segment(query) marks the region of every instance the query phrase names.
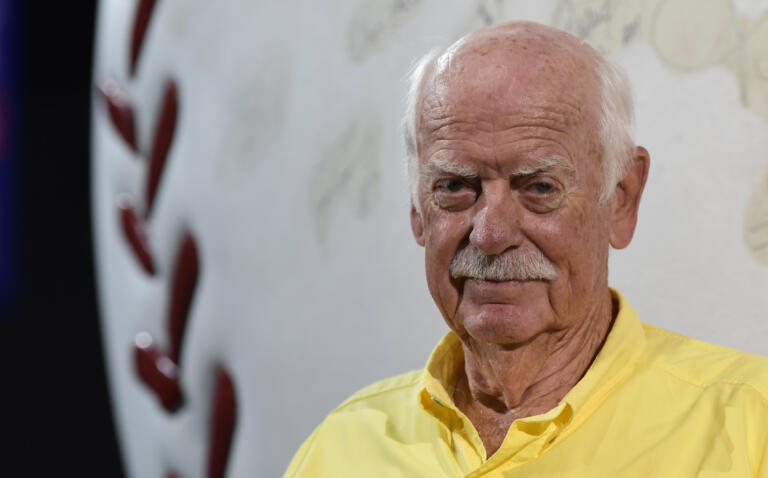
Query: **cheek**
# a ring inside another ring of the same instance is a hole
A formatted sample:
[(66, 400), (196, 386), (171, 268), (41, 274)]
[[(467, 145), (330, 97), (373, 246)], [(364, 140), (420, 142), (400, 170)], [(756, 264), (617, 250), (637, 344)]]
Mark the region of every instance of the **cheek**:
[(425, 238), (427, 249), (427, 253), (433, 255), (433, 257), (442, 257), (447, 256), (451, 259), (464, 239), (468, 238), (470, 231), (470, 220), (467, 214), (447, 213), (439, 211), (433, 212), (427, 215), (425, 231)]
[(565, 325), (569, 317), (578, 317), (590, 305), (583, 299), (592, 296), (591, 291), (602, 281), (606, 274), (607, 238), (603, 238), (604, 227), (595, 212), (572, 211), (576, 214), (554, 220), (542, 221), (534, 240), (539, 248), (553, 264), (557, 272), (557, 279), (550, 284), (549, 294), (549, 302), (557, 317), (565, 321), (560, 325)]
[(425, 253), (427, 282), (431, 295), (446, 319), (450, 321), (455, 311), (458, 301), (459, 291), (451, 280), (449, 270), (451, 262), (455, 254), (469, 234), (469, 218), (458, 214), (444, 214), (438, 213), (428, 214), (425, 230)]
[(579, 208), (573, 208), (568, 215), (553, 216), (542, 221), (536, 227), (537, 232), (535, 241), (541, 250), (555, 265), (561, 272), (565, 272), (569, 276), (578, 275), (591, 272), (597, 266), (602, 268), (602, 257), (607, 249), (609, 229), (602, 210), (595, 210), (589, 211)]

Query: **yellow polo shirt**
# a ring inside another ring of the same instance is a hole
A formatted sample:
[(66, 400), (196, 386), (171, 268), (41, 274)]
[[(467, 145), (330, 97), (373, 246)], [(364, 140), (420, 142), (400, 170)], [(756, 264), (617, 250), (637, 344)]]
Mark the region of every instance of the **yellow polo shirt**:
[(489, 458), (474, 426), (452, 401), (454, 385), (463, 365), (463, 351), (455, 334), (447, 334), (433, 352), (425, 369), (380, 381), (355, 394), (331, 413), (298, 450), (284, 477), (376, 478), (381, 477), (654, 477), (768, 477), (768, 359), (690, 339), (640, 322), (636, 312), (617, 291), (613, 291), (621, 308), (604, 345), (585, 375), (555, 408), (543, 414), (514, 421), (499, 449)]

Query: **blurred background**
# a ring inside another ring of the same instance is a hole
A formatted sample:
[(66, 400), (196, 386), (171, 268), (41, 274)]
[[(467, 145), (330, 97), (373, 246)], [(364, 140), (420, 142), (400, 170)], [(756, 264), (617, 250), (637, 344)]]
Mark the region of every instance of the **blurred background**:
[(423, 255), (409, 235), (407, 190), (399, 134), (406, 75), (414, 59), (434, 46), (446, 46), (476, 27), (505, 20), (528, 19), (560, 27), (584, 39), (625, 67), (634, 88), (637, 110), (637, 141), (651, 151), (652, 168), (633, 245), (610, 256), (611, 283), (625, 294), (644, 321), (704, 340), (768, 356), (768, 55), (768, 0), (470, 0), (353, 0), (270, 2), (243, 0), (113, 0), (46, 3), (0, 0), (0, 350), (5, 418), (14, 442), (3, 454), (4, 466), (25, 476), (280, 476), (293, 453), (323, 417), (347, 396), (375, 380), (420, 367), (446, 329), (429, 296), (423, 276)]
[(2, 0), (0, 4), (0, 269), (0, 369), (2, 373), (3, 428), (11, 443), (2, 454), (4, 473), (12, 470), (11, 476), (122, 476), (108, 396), (95, 294), (89, 186), (90, 170), (90, 102), (95, 2), (88, 1), (48, 3)]

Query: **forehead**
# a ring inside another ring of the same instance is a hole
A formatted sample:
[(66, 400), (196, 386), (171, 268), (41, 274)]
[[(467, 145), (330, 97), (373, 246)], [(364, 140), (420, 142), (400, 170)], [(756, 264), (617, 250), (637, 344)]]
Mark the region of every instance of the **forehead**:
[(554, 132), (577, 134), (584, 131), (595, 131), (599, 114), (599, 86), (593, 70), (593, 58), (587, 47), (568, 37), (561, 40), (524, 31), (520, 34), (509, 35), (483, 34), (461, 41), (447, 50), (435, 63), (422, 84), (422, 94), (419, 106), (419, 131), (429, 140), (441, 139), (462, 133), (491, 132), (526, 126), (550, 129)]

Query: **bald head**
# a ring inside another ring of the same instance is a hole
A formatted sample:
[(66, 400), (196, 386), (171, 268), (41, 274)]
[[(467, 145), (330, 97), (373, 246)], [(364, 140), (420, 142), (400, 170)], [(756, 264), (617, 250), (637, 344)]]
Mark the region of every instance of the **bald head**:
[(455, 43), (439, 56), (424, 76), (423, 90), (442, 85), (445, 81), (452, 81), (457, 88), (479, 89), (489, 94), (503, 95), (509, 90), (521, 87), (530, 82), (535, 82), (545, 87), (588, 87), (589, 93), (596, 95), (598, 91), (594, 60), (598, 55), (593, 49), (568, 33), (539, 24), (527, 22), (514, 22), (484, 28), (469, 34)]
[[(404, 126), (404, 134), (409, 157), (409, 174), (414, 205), (420, 207), (416, 199), (419, 169), (418, 157), (426, 131), (440, 131), (439, 118), (450, 115), (452, 108), (473, 108), (480, 117), (485, 110), (494, 111), (494, 122), (506, 114), (547, 120), (552, 128), (566, 128), (573, 131), (574, 122), (578, 123), (603, 171), (602, 199), (608, 199), (634, 153), (631, 94), (623, 74), (591, 47), (568, 33), (533, 22), (511, 22), (481, 29), (467, 35), (443, 51), (431, 51), (419, 61), (413, 71)], [(562, 107), (555, 109), (541, 107), (554, 101)], [(432, 122), (427, 129), (422, 127), (426, 116)]]

